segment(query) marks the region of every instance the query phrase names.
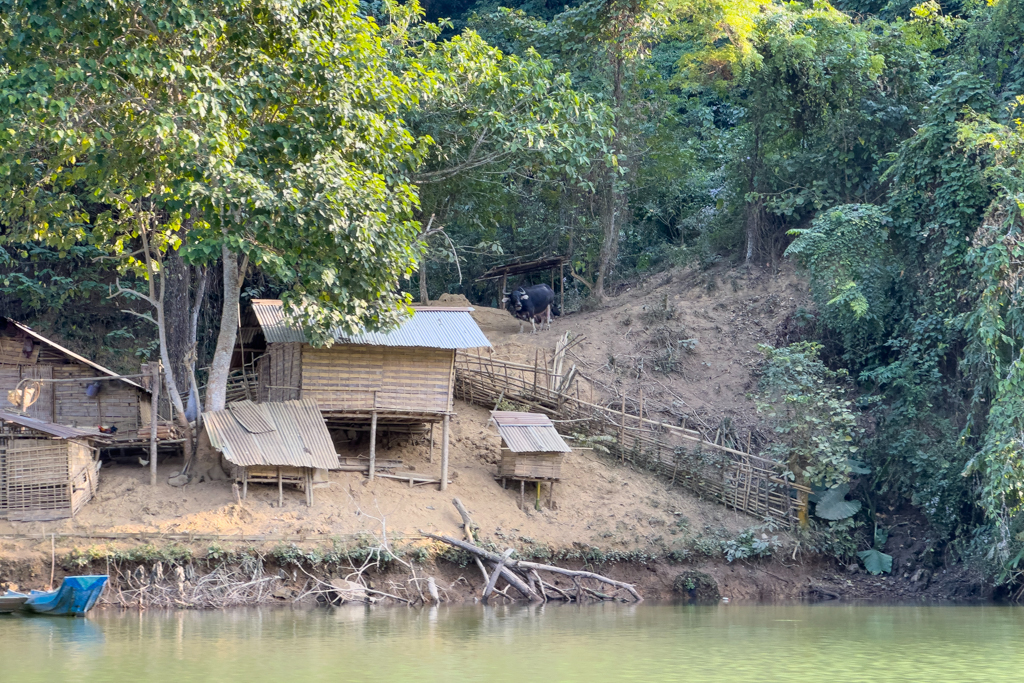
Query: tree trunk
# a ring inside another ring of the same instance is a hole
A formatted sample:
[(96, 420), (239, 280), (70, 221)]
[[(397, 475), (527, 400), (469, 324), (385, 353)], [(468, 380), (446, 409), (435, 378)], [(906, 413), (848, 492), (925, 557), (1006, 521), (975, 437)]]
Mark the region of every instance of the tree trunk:
[(223, 300), (219, 332), (215, 352), (210, 365), (205, 402), (206, 411), (218, 411), (226, 408), (226, 386), (237, 336), (241, 275), (239, 271), (237, 256), (224, 246), (222, 251), (223, 273)]
[(607, 299), (605, 288), (606, 279), (610, 273), (617, 257), (618, 249), (619, 225), (617, 220), (618, 206), (618, 195), (613, 171), (608, 180), (605, 200), (602, 204), (602, 242), (599, 257), (598, 270), (593, 291), (599, 303), (604, 303)]
[[(753, 202), (748, 202), (746, 208), (746, 218), (745, 222), (746, 236), (746, 247), (745, 262), (749, 265), (753, 259), (761, 233), (763, 213), (763, 200), (759, 198)], [(757, 192), (760, 145), (760, 131), (755, 126), (754, 137), (754, 148), (751, 156), (748, 180), (748, 193)]]
[(169, 249), (164, 262), (167, 272), (161, 276), (166, 276), (166, 284), (164, 304), (169, 357), (175, 377), (180, 379), (182, 384), (186, 384), (188, 374), (186, 356), (191, 346), (189, 335), (189, 309), (192, 269), (184, 261), (179, 251)]
[(425, 253), (420, 262), (419, 271), (420, 303), (425, 306), (429, 305), (428, 281), (427, 274), (427, 262)]

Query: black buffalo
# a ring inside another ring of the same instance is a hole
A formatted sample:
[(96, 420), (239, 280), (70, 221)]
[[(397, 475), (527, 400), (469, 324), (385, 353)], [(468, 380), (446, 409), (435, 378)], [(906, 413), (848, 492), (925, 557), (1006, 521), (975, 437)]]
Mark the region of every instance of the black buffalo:
[(507, 308), (520, 322), (520, 333), (523, 332), (524, 321), (530, 320), (534, 333), (536, 333), (536, 323), (540, 322), (543, 328), (545, 323), (550, 330), (552, 316), (560, 316), (560, 311), (555, 302), (555, 294), (551, 287), (545, 284), (517, 288), (511, 293), (505, 292), (504, 302)]

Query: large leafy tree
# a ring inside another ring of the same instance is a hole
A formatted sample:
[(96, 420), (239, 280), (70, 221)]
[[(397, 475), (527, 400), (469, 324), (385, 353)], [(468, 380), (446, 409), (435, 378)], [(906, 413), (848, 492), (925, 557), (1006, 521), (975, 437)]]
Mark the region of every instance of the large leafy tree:
[[(11, 0), (2, 5), (0, 199), (7, 239), (40, 240), (62, 249), (88, 241), (122, 260), (120, 265), (150, 283), (138, 293), (122, 288), (122, 293), (147, 300), (164, 341), (164, 254), (179, 249), (195, 262), (222, 262), (225, 304), (207, 392), (207, 409), (221, 408), (237, 320), (238, 293), (245, 264), (252, 264), (286, 284), (284, 299), (317, 340), (326, 340), (329, 327), (384, 326), (398, 319), (403, 301), (396, 284), (416, 263), (415, 189), (408, 179), (426, 144), (409, 133), (400, 117), (421, 90), (431, 87), (430, 74), (392, 72), (379, 27), (351, 2), (85, 2), (73, 4)], [(180, 405), (180, 379), (168, 374), (172, 398)], [(164, 365), (171, 372), (166, 343), (161, 344)]]

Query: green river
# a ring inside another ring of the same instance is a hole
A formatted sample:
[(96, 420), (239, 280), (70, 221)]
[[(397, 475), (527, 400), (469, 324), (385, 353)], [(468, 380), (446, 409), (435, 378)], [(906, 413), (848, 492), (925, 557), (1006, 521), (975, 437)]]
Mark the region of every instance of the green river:
[(992, 605), (949, 606), (810, 604), (758, 605), (681, 606), (662, 604), (528, 607), (356, 608), (306, 610), (256, 609), (215, 612), (143, 612), (95, 611), (88, 619), (0, 616), (0, 683), (101, 681), (160, 683), (195, 681), (296, 682), (317, 681), (417, 682), (422, 681), (641, 682), (781, 682), (786, 683), (1024, 681), (1024, 608)]

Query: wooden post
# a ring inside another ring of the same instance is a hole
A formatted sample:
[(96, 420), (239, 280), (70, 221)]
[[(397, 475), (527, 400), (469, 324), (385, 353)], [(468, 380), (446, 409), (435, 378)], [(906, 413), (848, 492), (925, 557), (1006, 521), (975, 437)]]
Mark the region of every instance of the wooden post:
[(622, 397), (621, 414), (620, 441), (620, 462), (624, 463), (625, 445), (624, 440), (625, 434), (626, 396), (623, 391)]
[(520, 480), (521, 489), (520, 492), (520, 505), (521, 511), (525, 506), (525, 480)]
[(560, 266), (560, 281), (559, 279), (560, 287), (560, 311), (562, 311), (562, 315), (564, 315), (564, 262)]
[(378, 418), (376, 410), (373, 410), (371, 418), (369, 453), (369, 464), (368, 477), (370, 481), (374, 481), (375, 471), (375, 450), (376, 442), (377, 420)]
[(506, 306), (502, 303), (505, 295), (507, 283), (507, 274), (503, 274), (500, 280), (499, 296), (498, 297), (499, 304), (499, 308), (503, 308)]
[(283, 506), (283, 485), (282, 472), (281, 467), (277, 467), (277, 475), (279, 494), (279, 508)]
[(639, 390), (639, 414), (638, 425), (639, 429), (643, 430), (644, 401), (643, 390), (643, 384), (641, 383)]
[(306, 507), (309, 508), (313, 507), (313, 468), (307, 466), (306, 471)]
[(248, 471), (248, 468), (244, 467), (242, 469), (242, 478), (243, 482), (242, 489), (242, 498), (244, 501), (247, 497)]
[(442, 443), (441, 466), (441, 472), (440, 491), (446, 490), (447, 486), (449, 459), (449, 433), (450, 415), (446, 413), (443, 418), (442, 429)]
[(428, 462), (432, 464), (433, 462), (434, 438), (434, 431), (435, 423), (432, 422), (430, 425), (430, 442), (429, 449)]
[(541, 482), (538, 480), (536, 483), (536, 491), (535, 510), (540, 511), (541, 507), (540, 500)]
[(150, 485), (154, 487), (157, 483), (157, 455), (158, 409), (160, 390), (160, 362), (158, 361), (152, 364), (153, 382), (151, 397), (150, 452)]

